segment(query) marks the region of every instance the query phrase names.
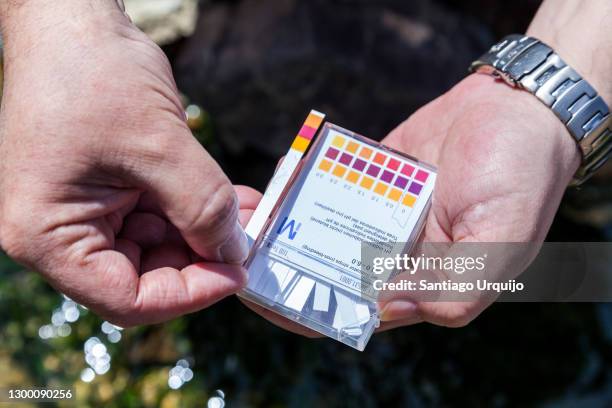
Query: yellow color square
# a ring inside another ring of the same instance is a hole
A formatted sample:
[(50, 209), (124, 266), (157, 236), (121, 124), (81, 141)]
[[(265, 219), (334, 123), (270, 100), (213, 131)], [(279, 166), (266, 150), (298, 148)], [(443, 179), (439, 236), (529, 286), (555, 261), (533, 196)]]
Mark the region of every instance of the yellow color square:
[(372, 187), (374, 180), (368, 177), (364, 176), (360, 184), (360, 186), (364, 188), (369, 190)]
[(335, 136), (335, 137), (332, 142), (332, 145), (338, 148), (342, 148), (345, 142), (345, 140), (343, 137), (339, 136)]
[(359, 146), (359, 144), (351, 141), (352, 142), (349, 142), (346, 148), (347, 151), (354, 154), (357, 150)]
[(311, 141), (301, 136), (297, 136), (294, 140), (293, 144), (292, 144), (291, 148), (300, 152), (304, 152), (307, 148)]
[(394, 201), (398, 202), (401, 196), (402, 192), (402, 191), (395, 188), (392, 188), (388, 195), (388, 198)]
[(360, 152), (359, 154), (362, 158), (367, 159), (369, 159), (373, 152), (372, 149), (365, 147), (363, 147)]
[(384, 195), (388, 188), (388, 186), (387, 185), (380, 182), (376, 185), (376, 186), (374, 190), (375, 193), (382, 195)]
[(413, 206), (416, 201), (416, 197), (412, 196), (413, 195), (406, 194), (402, 202), (405, 205), (409, 207), (413, 207)]
[(320, 163), (318, 168), (328, 173), (333, 163), (327, 160), (323, 159)]
[(346, 167), (338, 165), (336, 165), (332, 173), (336, 176), (339, 177), (343, 177), (346, 171)]
[(360, 174), (354, 171), (350, 171), (347, 176), (346, 178), (349, 182), (353, 183), (357, 183), (357, 181), (359, 178)]

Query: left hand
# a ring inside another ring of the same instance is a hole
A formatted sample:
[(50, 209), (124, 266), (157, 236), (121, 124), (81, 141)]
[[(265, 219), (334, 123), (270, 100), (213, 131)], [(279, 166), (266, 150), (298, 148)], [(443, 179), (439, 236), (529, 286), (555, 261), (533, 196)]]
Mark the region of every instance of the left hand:
[[(495, 264), (491, 269), (487, 263), (486, 273), (493, 278), (514, 278), (529, 265), (547, 234), (564, 192), (580, 162), (580, 155), (576, 143), (561, 123), (547, 107), (527, 92), (515, 89), (489, 76), (475, 74), (468, 77), (446, 93), (418, 111), (383, 140), (384, 144), (438, 166), (438, 175), (431, 208), (423, 236), (424, 242), (447, 242), (452, 251), (454, 243), (528, 242), (533, 244), (530, 253), (521, 260), (510, 251), (494, 258)], [(491, 296), (476, 296), (472, 301), (452, 302), (426, 302), (410, 299), (398, 293), (399, 297), (381, 305), (384, 329), (425, 321), (439, 325), (455, 327), (465, 325), (477, 316), (495, 299)]]
[[(416, 157), (438, 167), (438, 176), (431, 209), (422, 238), (425, 242), (455, 243), (462, 242), (532, 242), (535, 249), (544, 240), (566, 187), (579, 164), (580, 156), (575, 142), (554, 114), (533, 96), (526, 92), (514, 89), (490, 77), (472, 74), (449, 91), (418, 111), (394, 130), (383, 140), (383, 144)], [(424, 321), (440, 325), (456, 327), (467, 324), (487, 307), (495, 299), (483, 297), (467, 302), (424, 302), (404, 297), (397, 293), (398, 297), (380, 304), (383, 322), (380, 331)], [(249, 303), (248, 306), (275, 324), (298, 334), (314, 337), (318, 334), (273, 312)], [(527, 267), (535, 253), (518, 263), (508, 253), (508, 259), (497, 259), (499, 265), (512, 265), (514, 276)], [(509, 272), (505, 270), (491, 270), (487, 265), (487, 273), (498, 277)]]

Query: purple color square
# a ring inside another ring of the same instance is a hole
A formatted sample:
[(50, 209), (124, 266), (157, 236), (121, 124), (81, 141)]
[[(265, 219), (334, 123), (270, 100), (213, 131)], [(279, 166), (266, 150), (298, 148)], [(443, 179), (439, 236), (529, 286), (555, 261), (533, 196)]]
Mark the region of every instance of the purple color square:
[(423, 186), (420, 184), (413, 182), (410, 186), (408, 191), (416, 195), (419, 195), (421, 191)]
[(395, 186), (401, 189), (404, 189), (407, 185), (408, 181), (406, 178), (399, 176), (398, 177), (395, 182)]
[(339, 162), (348, 166), (351, 163), (353, 156), (347, 153), (343, 153), (339, 160)]
[(361, 171), (365, 168), (366, 164), (366, 162), (365, 161), (360, 159), (356, 159), (353, 165), (353, 168), (356, 170)]
[(329, 159), (335, 160), (339, 153), (340, 152), (336, 149), (330, 147), (326, 153), (326, 157), (331, 158)]
[(380, 171), (380, 167), (376, 166), (377, 165), (370, 164), (367, 171), (367, 174), (373, 177), (376, 177)]
[(393, 178), (393, 173), (389, 171), (386, 170), (382, 172), (381, 180), (387, 183), (390, 183)]

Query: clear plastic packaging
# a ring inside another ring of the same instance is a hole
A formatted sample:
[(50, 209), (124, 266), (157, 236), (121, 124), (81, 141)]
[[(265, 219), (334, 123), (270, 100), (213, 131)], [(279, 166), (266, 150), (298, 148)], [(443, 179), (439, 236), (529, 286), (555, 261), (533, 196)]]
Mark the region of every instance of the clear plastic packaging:
[(249, 283), (240, 295), (289, 319), (362, 351), (379, 323), (376, 293), (370, 289), (373, 277), (371, 266), (361, 261), (364, 251), (378, 251), (386, 257), (410, 252), (422, 229), (431, 201), (436, 175), (434, 167), (321, 119), (315, 130), (301, 129), (300, 134), (309, 134), (307, 146), (297, 143), (302, 151), (290, 151), (271, 183), (247, 230), (252, 242), (251, 254), (245, 265), (249, 272)]

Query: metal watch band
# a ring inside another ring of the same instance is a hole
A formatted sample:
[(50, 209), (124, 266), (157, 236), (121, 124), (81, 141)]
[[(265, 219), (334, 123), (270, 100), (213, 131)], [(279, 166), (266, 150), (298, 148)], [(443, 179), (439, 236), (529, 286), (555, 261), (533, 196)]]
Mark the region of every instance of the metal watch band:
[(565, 125), (580, 147), (583, 158), (582, 164), (570, 185), (580, 185), (595, 173), (609, 159), (612, 148), (612, 118), (608, 106), (588, 82), (562, 60), (549, 46), (534, 38), (522, 35), (514, 34), (505, 37), (471, 65), (470, 72), (482, 72), (501, 78), (512, 86), (524, 89), (532, 93), (552, 110)]

